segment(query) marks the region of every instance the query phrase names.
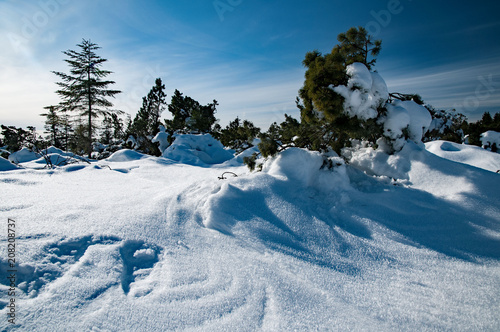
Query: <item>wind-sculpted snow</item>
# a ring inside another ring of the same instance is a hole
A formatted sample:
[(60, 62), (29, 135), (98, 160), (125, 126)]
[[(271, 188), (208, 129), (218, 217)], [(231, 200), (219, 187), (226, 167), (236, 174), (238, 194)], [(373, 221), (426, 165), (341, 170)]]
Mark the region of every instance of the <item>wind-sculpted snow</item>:
[(466, 164), (487, 170), (494, 172), (500, 171), (500, 154), (491, 152), (476, 146), (461, 144), (439, 140), (426, 143), (425, 144), (427, 150), (441, 157), (454, 161)]
[[(265, 164), (263, 172), (251, 173), (243, 166), (200, 167), (182, 164), (163, 158), (124, 156), (115, 161), (110, 159), (68, 171), (67, 166), (54, 170), (21, 170), (0, 173), (0, 218), (16, 220), (19, 272), (17, 326), (10, 326), (6, 319), (0, 320), (0, 330), (53, 331), (178, 331), (305, 331), (496, 330), (500, 329), (498, 290), (500, 286), (500, 175), (438, 157), (409, 143), (403, 153), (408, 167), (393, 169), (405, 175), (405, 181), (395, 181), (372, 173), (368, 175), (355, 165), (345, 165), (334, 154), (325, 159), (317, 153), (292, 149)], [(0, 309), (8, 303), (6, 280), (0, 283)], [(222, 172), (238, 174), (219, 181)], [(7, 258), (2, 256), (2, 269)]]

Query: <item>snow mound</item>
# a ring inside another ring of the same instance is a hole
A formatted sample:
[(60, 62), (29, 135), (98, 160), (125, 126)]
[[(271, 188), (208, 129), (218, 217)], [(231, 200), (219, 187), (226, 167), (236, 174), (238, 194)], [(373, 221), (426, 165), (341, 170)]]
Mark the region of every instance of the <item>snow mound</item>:
[(483, 148), (492, 149), (494, 145), (497, 149), (500, 148), (500, 133), (498, 132), (492, 131), (488, 131), (486, 132), (481, 134), (481, 140)]
[(392, 141), (392, 145), (395, 150), (398, 151), (406, 144), (406, 140), (404, 136), (403, 130), (407, 128), (410, 122), (410, 116), (408, 112), (405, 108), (397, 106), (390, 104), (386, 104), (387, 111), (386, 116), (383, 121), (384, 127), (384, 135)]
[(381, 102), (382, 100), (385, 101), (389, 98), (389, 94), (387, 86), (385, 81), (379, 74), (375, 72), (371, 72), (372, 82), (371, 92), (375, 99)]
[(8, 160), (2, 157), (0, 157), (0, 171), (7, 171), (19, 169), (19, 167), (18, 167), (12, 163)]
[(233, 158), (233, 154), (229, 150), (225, 149), (223, 145), (209, 134), (196, 135), (188, 134), (184, 134), (180, 135), (175, 135), (175, 140), (163, 153), (163, 157), (167, 158), (187, 164), (194, 165), (219, 164), (223, 163)]
[(427, 131), (432, 122), (432, 118), (428, 110), (424, 107), (412, 101), (401, 101), (397, 100), (392, 104), (386, 104), (387, 112), (385, 116), (380, 121), (384, 127), (384, 136), (390, 139), (394, 150), (399, 151), (406, 143), (406, 139), (405, 130), (409, 139), (418, 144), (420, 144), (423, 136)]
[(347, 66), (346, 72), (349, 77), (347, 86), (342, 86), (330, 87), (334, 91), (344, 97), (344, 109), (347, 114), (353, 117), (356, 116), (361, 119), (366, 120), (376, 118), (378, 114), (376, 109), (385, 104), (389, 96), (387, 85), (381, 76), (376, 73), (371, 73), (364, 64), (359, 63), (355, 63)]
[(160, 125), (159, 128), (160, 131), (155, 135), (151, 141), (154, 143), (159, 143), (159, 149), (162, 154), (168, 147), (170, 145), (169, 140), (170, 135), (166, 133), (166, 130), (164, 126)]
[(113, 153), (109, 158), (105, 159), (110, 162), (124, 162), (140, 160), (141, 159), (149, 157), (136, 151), (128, 149), (123, 149)]
[(63, 166), (67, 165), (70, 161), (70, 156), (66, 155), (67, 154), (53, 153), (49, 153), (34, 161), (33, 162), (33, 163), (46, 165), (49, 161), (51, 165), (56, 166)]
[[(225, 162), (224, 165), (227, 166), (239, 166), (244, 163), (244, 158), (246, 157), (250, 157), (254, 154), (256, 154), (260, 153), (260, 151), (258, 147), (258, 143), (261, 141), (259, 139), (255, 139), (252, 147), (248, 148), (240, 153), (236, 155), (231, 159)], [(232, 150), (227, 150), (230, 151)]]
[(12, 162), (17, 164), (20, 163), (29, 162), (40, 158), (40, 155), (32, 151), (25, 147), (22, 148), (22, 149), (9, 155), (8, 159)]
[(401, 101), (397, 100), (393, 103), (397, 106), (404, 108), (408, 112), (410, 120), (408, 125), (409, 133), (409, 138), (415, 142), (420, 142), (423, 136), (427, 131), (432, 121), (432, 118), (428, 110), (423, 106), (418, 104), (412, 100), (408, 101)]
[(70, 152), (66, 152), (58, 148), (52, 146), (43, 150), (42, 149), (40, 153), (36, 153), (24, 148), (14, 153), (9, 156), (9, 160), (15, 161), (17, 163), (22, 163), (24, 167), (28, 168), (41, 169), (40, 165), (46, 167), (49, 163), (51, 167), (52, 166), (63, 166), (80, 161), (85, 159)]
[(423, 150), (418, 146), (405, 141), (402, 150), (394, 154), (388, 154), (383, 146), (376, 149), (367, 145), (366, 142), (357, 142), (355, 141), (352, 148), (344, 148), (342, 151), (342, 155), (348, 159), (350, 165), (370, 175), (375, 176), (387, 177), (392, 179), (405, 180), (409, 179), (408, 173), (411, 168), (410, 156), (418, 154)]
[(446, 141), (439, 140), (425, 143), (425, 146), (428, 151), (440, 157), (453, 161), (473, 166), (494, 172), (500, 170), (500, 154), (490, 152), (479, 147), (471, 145), (460, 144)]
[(365, 90), (370, 90), (373, 82), (371, 74), (367, 67), (361, 63), (354, 63), (346, 67), (346, 73), (350, 78), (348, 82), (348, 88), (358, 87)]
[[(331, 156), (325, 159), (320, 152), (297, 148), (289, 148), (265, 164), (263, 171), (271, 175), (285, 180), (290, 181), (303, 187), (311, 187), (324, 192), (336, 191), (336, 190), (349, 188), (349, 179), (346, 173), (346, 168), (343, 159), (339, 157), (333, 151)], [(333, 169), (328, 169), (328, 162)]]
[(58, 154), (62, 156), (72, 156), (75, 154), (68, 152), (66, 152), (60, 149), (53, 146), (51, 146), (44, 150), (43, 151), (44, 154)]

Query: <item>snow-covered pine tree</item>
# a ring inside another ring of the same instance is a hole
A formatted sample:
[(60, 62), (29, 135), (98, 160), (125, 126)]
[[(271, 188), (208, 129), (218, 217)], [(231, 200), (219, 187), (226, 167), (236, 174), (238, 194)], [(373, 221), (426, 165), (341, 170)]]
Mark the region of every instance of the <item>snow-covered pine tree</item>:
[(236, 119), (230, 122), (227, 127), (221, 130), (218, 139), (223, 145), (232, 149), (239, 153), (248, 148), (253, 146), (252, 141), (257, 138), (260, 132), (260, 128), (254, 126), (254, 125), (251, 121), (245, 120), (241, 121), (238, 116)]
[(167, 131), (171, 134), (176, 133), (211, 133), (214, 125), (217, 120), (215, 117), (217, 102), (216, 100), (206, 105), (202, 105), (197, 101), (188, 96), (184, 96), (180, 91), (176, 89), (172, 97), (171, 102), (168, 106), (168, 110), (172, 115), (172, 119), (165, 121)]
[[(346, 32), (339, 34), (337, 38), (340, 43), (334, 47), (330, 53), (323, 55), (318, 51), (313, 51), (306, 54), (303, 64), (306, 68), (304, 86), (300, 89), (297, 104), (301, 112), (301, 125), (306, 126), (302, 131), (310, 136), (302, 139), (309, 148), (317, 150), (324, 150), (331, 148), (339, 153), (342, 148), (349, 144), (351, 138), (374, 141), (382, 135), (382, 127), (376, 123), (375, 117), (363, 118), (352, 116), (345, 112), (344, 105), (345, 97), (331, 88), (338, 86), (346, 86), (348, 82), (347, 66), (357, 63), (365, 65), (369, 69), (375, 64), (376, 58), (381, 49), (381, 41), (373, 39), (363, 27), (353, 27)], [(382, 113), (382, 108), (376, 111)]]
[(62, 98), (61, 106), (69, 110), (78, 112), (80, 116), (86, 118), (86, 135), (81, 137), (86, 138), (85, 147), (85, 152), (90, 156), (92, 152), (92, 146), (93, 136), (95, 129), (94, 124), (94, 120), (100, 116), (112, 112), (117, 112), (110, 109), (113, 105), (109, 100), (109, 97), (113, 97), (122, 91), (108, 89), (109, 86), (116, 82), (104, 79), (113, 72), (99, 68), (108, 60), (99, 56), (94, 52), (101, 48), (89, 40), (83, 39), (81, 43), (76, 45), (81, 49), (79, 51), (69, 50), (62, 52), (69, 58), (64, 60), (70, 67), (70, 74), (53, 71), (54, 74), (60, 77), (62, 81), (55, 83), (61, 88), (55, 92)]

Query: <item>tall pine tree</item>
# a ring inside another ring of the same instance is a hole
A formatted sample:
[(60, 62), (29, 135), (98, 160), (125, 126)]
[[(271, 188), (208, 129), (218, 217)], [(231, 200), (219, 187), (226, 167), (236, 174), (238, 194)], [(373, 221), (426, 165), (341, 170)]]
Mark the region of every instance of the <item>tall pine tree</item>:
[(87, 118), (86, 143), (85, 151), (90, 157), (92, 150), (92, 143), (94, 130), (95, 128), (93, 122), (99, 116), (112, 112), (110, 108), (114, 105), (109, 101), (109, 97), (113, 97), (122, 91), (108, 89), (108, 86), (116, 82), (104, 79), (113, 72), (106, 70), (100, 69), (107, 60), (99, 56), (94, 52), (101, 48), (89, 40), (83, 39), (82, 43), (76, 45), (81, 49), (79, 51), (69, 50), (62, 52), (69, 58), (64, 60), (70, 67), (70, 74), (52, 71), (63, 80), (57, 83), (61, 88), (55, 92), (62, 98), (61, 105), (66, 108), (78, 112), (81, 117)]

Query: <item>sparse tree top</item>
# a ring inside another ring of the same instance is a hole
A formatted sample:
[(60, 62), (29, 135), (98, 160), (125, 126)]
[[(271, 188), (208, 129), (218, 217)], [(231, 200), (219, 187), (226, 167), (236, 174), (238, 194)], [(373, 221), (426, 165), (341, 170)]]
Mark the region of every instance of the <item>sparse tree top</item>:
[(346, 61), (346, 65), (358, 62), (365, 64), (369, 70), (376, 63), (376, 59), (369, 60), (369, 56), (375, 57), (380, 53), (382, 41), (378, 39), (374, 41), (372, 36), (368, 34), (367, 30), (360, 26), (350, 28), (347, 32), (338, 34), (337, 40), (341, 43), (333, 48), (332, 53), (337, 52), (344, 56)]

